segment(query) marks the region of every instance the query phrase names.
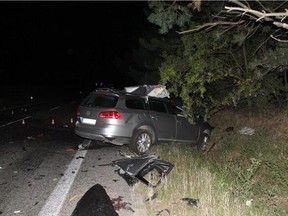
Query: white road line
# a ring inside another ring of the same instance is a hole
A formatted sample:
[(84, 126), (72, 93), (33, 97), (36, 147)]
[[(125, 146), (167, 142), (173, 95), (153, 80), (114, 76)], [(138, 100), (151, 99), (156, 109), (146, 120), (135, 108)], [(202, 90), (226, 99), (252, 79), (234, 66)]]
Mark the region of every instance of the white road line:
[(22, 118), (15, 121), (14, 121), (1, 125), (0, 128), (3, 127), (10, 125), (23, 120), (27, 119), (32, 117), (33, 116), (29, 116)]
[(55, 107), (50, 109), (50, 111), (52, 111), (60, 108), (62, 106), (57, 106)]
[[(77, 151), (69, 166), (66, 170), (51, 194), (39, 213), (38, 216), (57, 216), (60, 212), (74, 180), (81, 166), (83, 159), (87, 152), (87, 150), (80, 150), (82, 151)], [(87, 145), (89, 146), (91, 142)]]

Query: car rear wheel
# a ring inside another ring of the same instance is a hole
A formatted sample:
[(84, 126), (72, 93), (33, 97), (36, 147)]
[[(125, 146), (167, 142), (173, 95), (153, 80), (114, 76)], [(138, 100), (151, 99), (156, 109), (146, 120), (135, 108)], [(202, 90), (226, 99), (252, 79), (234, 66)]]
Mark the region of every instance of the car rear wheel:
[(130, 150), (134, 152), (139, 155), (143, 155), (143, 154), (147, 153), (152, 144), (153, 141), (152, 137), (152, 133), (148, 130), (142, 129), (138, 129), (134, 134), (131, 140), (130, 147), (129, 145)]

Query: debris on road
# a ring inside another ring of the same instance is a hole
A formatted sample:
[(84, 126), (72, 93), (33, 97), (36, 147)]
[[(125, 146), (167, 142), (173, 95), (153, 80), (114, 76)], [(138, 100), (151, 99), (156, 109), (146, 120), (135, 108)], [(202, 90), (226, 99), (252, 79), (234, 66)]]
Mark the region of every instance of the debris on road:
[(230, 126), (231, 127), (228, 127), (224, 130), (227, 132), (233, 132), (234, 131), (234, 127)]
[(245, 204), (247, 205), (245, 206), (251, 207), (253, 202), (253, 199), (249, 199), (251, 200), (247, 200)]
[(79, 150), (84, 150), (86, 148), (83, 144), (79, 144), (78, 147)]
[(255, 131), (255, 130), (249, 127), (243, 127), (240, 131), (239, 129), (239, 133), (243, 135), (253, 135)]
[(133, 212), (136, 212), (129, 206), (127, 205), (131, 205), (133, 204), (129, 203), (123, 201), (123, 197), (122, 196), (118, 196), (118, 198), (113, 198), (111, 199), (112, 203), (113, 206), (115, 210), (119, 210), (123, 209), (125, 210), (129, 210)]
[[(166, 216), (167, 214), (170, 215), (170, 210), (168, 209), (163, 209), (159, 211), (156, 215), (157, 216), (163, 215), (166, 211), (166, 214), (167, 212)], [(162, 213), (163, 213), (163, 214), (162, 214)]]
[(146, 202), (156, 199), (158, 195), (159, 194), (155, 193), (153, 195), (149, 197), (145, 200)]
[(182, 198), (181, 200), (185, 201), (189, 201), (186, 203), (191, 206), (195, 206), (198, 207), (199, 199), (189, 198)]
[[(159, 185), (166, 176), (170, 173), (174, 166), (173, 164), (159, 159), (159, 157), (153, 154), (146, 156), (144, 156), (127, 158), (111, 161), (113, 162), (109, 164), (99, 165), (101, 166), (110, 165), (119, 167), (119, 168), (116, 172), (123, 178), (125, 179), (129, 186), (132, 186), (139, 181), (140, 181), (149, 187), (155, 187)], [(154, 186), (152, 183), (147, 181), (144, 177), (147, 174), (154, 170), (156, 170), (160, 176), (160, 177)]]
[(132, 155), (127, 155), (123, 150), (119, 149), (118, 149), (117, 153), (114, 155), (117, 156), (117, 155), (127, 158), (132, 158)]
[(70, 203), (72, 201), (83, 196), (83, 194), (79, 194), (72, 196), (69, 200)]
[(80, 150), (84, 150), (89, 148), (92, 142), (92, 140), (84, 139), (83, 142), (78, 145), (78, 149)]
[(32, 136), (28, 136), (27, 139), (30, 140), (34, 140), (36, 139)]
[(78, 150), (76, 148), (70, 147), (65, 149), (67, 150), (65, 151), (70, 152), (76, 152)]

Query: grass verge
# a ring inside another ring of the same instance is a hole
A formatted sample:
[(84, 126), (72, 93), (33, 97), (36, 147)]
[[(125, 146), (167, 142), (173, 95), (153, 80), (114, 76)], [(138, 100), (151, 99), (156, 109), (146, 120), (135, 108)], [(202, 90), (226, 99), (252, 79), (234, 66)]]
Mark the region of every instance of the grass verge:
[[(258, 114), (231, 110), (225, 110), (214, 116), (211, 122), (215, 127), (210, 141), (205, 151), (199, 151), (193, 146), (189, 145), (167, 144), (157, 145), (151, 150), (163, 160), (171, 162), (175, 165), (172, 171), (162, 183), (154, 189), (148, 188), (142, 184), (135, 184), (135, 189), (148, 198), (154, 197), (146, 202), (148, 215), (174, 215), (180, 216), (207, 215), (211, 216), (215, 215), (251, 215), (255, 216), (288, 215), (288, 139), (286, 130), (288, 125), (287, 112), (275, 112)], [(253, 135), (243, 135), (238, 132), (242, 127), (250, 127), (256, 131)], [(197, 205), (190, 205), (182, 198), (188, 198), (198, 200)], [(155, 173), (149, 172), (147, 178), (155, 178)], [(248, 203), (252, 200), (251, 205)]]

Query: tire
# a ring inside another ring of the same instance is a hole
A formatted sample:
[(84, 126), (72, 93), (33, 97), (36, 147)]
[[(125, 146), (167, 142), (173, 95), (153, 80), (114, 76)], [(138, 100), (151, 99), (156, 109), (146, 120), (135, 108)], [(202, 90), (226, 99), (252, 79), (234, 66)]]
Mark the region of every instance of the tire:
[(205, 151), (208, 140), (210, 136), (211, 132), (211, 131), (207, 129), (203, 131), (200, 136), (197, 143), (197, 148), (202, 150)]
[(129, 146), (130, 151), (134, 152), (139, 155), (143, 155), (147, 153), (153, 143), (153, 136), (151, 132), (151, 131), (143, 129), (138, 129), (134, 133)]

